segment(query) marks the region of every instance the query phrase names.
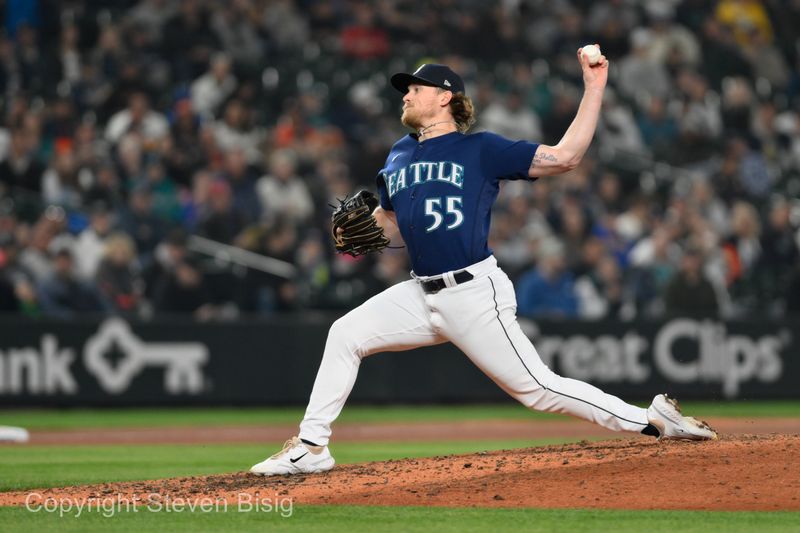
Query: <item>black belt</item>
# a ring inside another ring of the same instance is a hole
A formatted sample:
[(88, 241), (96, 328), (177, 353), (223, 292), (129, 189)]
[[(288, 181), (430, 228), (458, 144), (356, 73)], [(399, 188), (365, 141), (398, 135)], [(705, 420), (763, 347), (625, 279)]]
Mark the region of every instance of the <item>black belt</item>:
[[(447, 287), (447, 286), (443, 277), (437, 278), (419, 282), (424, 292), (429, 294), (436, 293)], [(472, 280), (474, 276), (470, 273), (466, 271), (462, 271), (452, 275), (457, 285)]]

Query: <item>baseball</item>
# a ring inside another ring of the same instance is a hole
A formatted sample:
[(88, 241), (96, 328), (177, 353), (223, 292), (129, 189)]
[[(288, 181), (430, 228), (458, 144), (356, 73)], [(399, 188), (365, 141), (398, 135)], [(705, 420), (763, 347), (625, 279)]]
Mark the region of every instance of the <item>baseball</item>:
[(589, 65), (593, 65), (597, 64), (601, 56), (601, 52), (599, 46), (592, 44), (582, 47), (582, 54), (588, 58)]

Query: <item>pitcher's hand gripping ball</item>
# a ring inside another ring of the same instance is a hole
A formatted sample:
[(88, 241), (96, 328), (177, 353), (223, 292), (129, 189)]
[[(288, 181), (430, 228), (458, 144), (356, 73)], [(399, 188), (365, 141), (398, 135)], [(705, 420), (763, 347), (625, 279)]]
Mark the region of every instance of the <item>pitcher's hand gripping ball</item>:
[(332, 215), (332, 235), (337, 252), (351, 255), (355, 257), (374, 252), (381, 252), (390, 242), (372, 214), (379, 203), (377, 197), (369, 191), (362, 190), (354, 195), (338, 201), (341, 203), (335, 209)]

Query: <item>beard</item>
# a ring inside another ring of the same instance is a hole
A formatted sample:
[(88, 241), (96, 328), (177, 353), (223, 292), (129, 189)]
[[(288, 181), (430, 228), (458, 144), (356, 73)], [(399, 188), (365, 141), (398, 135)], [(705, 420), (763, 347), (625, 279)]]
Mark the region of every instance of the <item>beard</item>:
[(405, 126), (415, 130), (419, 130), (422, 126), (420, 118), (414, 111), (412, 108), (407, 108), (403, 110), (401, 118), (401, 123)]

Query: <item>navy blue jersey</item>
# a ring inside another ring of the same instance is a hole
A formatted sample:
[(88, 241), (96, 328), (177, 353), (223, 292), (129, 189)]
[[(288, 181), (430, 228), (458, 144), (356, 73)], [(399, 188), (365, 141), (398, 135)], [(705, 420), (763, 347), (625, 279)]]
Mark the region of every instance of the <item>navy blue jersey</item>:
[(487, 258), (491, 253), (488, 244), (491, 208), (498, 194), (500, 180), (528, 179), (528, 172), (534, 155), (539, 145), (524, 141), (512, 141), (493, 133), (485, 132), (467, 135), (454, 132), (419, 143), (413, 133), (396, 142), (377, 178), (381, 207), (395, 212), (399, 229), (408, 249), (413, 270), (418, 275), (429, 276), (463, 268)]

